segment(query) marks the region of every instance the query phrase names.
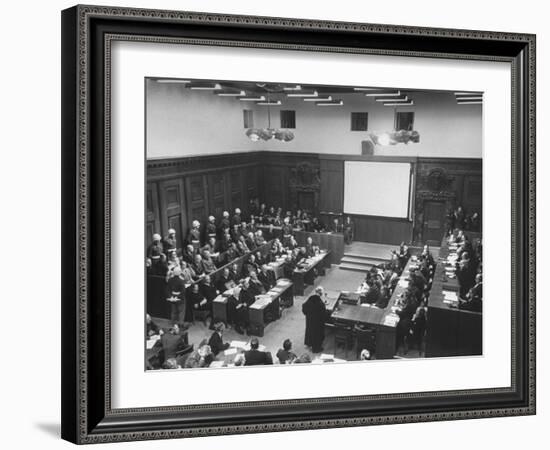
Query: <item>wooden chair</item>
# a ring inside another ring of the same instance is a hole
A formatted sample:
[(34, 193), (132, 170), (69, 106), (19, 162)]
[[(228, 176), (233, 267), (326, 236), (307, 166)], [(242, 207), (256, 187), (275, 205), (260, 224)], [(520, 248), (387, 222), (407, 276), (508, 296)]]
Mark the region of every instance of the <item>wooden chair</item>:
[(349, 348), (353, 346), (353, 328), (350, 326), (336, 323), (334, 331), (334, 345), (335, 357), (339, 346), (343, 346), (345, 351), (345, 356), (347, 360), (348, 352)]

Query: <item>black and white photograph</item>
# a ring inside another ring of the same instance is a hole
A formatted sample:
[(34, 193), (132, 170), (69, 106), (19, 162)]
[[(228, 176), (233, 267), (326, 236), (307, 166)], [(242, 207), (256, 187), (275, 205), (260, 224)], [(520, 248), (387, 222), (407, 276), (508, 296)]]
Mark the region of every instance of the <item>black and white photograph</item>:
[(231, 368), (264, 365), (363, 363), (391, 359), (399, 368), (399, 360), (450, 357), (473, 358), (483, 356), (483, 152), (483, 91), (423, 90), (397, 86), (312, 85), (308, 83), (153, 77), (144, 78), (146, 193), (144, 256), (145, 285), (144, 338), (145, 370)]

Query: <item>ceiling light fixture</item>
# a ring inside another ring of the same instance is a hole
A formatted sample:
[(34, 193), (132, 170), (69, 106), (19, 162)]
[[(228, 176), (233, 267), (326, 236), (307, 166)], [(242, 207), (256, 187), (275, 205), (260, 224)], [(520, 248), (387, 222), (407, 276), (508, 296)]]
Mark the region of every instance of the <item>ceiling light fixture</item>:
[(238, 99), (241, 101), (251, 101), (256, 102), (261, 101), (265, 101), (265, 96), (261, 96), (259, 97), (242, 97)]
[(265, 96), (262, 95), (262, 101), (255, 103), (258, 105), (263, 106), (267, 106), (267, 113), (268, 119), (267, 128), (253, 128), (247, 129), (245, 133), (248, 138), (253, 141), (258, 141), (262, 140), (266, 141), (271, 140), (277, 140), (283, 142), (288, 142), (294, 139), (294, 135), (293, 132), (287, 129), (271, 128), (271, 106), (278, 106), (283, 103), (279, 100), (270, 100), (270, 94), (276, 92), (282, 92), (280, 87), (274, 87), (264, 84), (257, 84), (258, 87), (264, 89), (267, 93), (267, 100), (265, 100)]
[(315, 103), (317, 107), (318, 106), (341, 106), (344, 104), (342, 100), (333, 100), (335, 101), (325, 102), (319, 102)]
[(310, 91), (306, 92), (292, 93), (287, 93), (287, 97), (316, 97), (318, 96), (318, 92), (316, 91)]
[(414, 102), (411, 100), (407, 101), (409, 102), (391, 102), (383, 103), (384, 106), (410, 106), (414, 105)]
[(157, 79), (156, 82), (159, 83), (172, 83), (177, 84), (175, 83), (186, 84), (191, 83), (191, 81), (190, 80), (174, 79)]
[(241, 97), (246, 95), (245, 91), (241, 91), (237, 92), (233, 91), (222, 91), (214, 93), (218, 95), (218, 96), (227, 97)]
[(332, 101), (332, 96), (329, 96), (325, 97), (307, 98), (303, 98), (303, 101), (310, 102), (315, 102)]
[(190, 89), (195, 90), (221, 90), (221, 85), (218, 83), (217, 83), (213, 85), (193, 85), (189, 86)]
[(397, 91), (389, 91), (383, 92), (369, 93), (365, 94), (365, 96), (374, 97), (397, 97), (401, 96), (401, 94), (399, 90)]
[(394, 98), (388, 97), (378, 98), (374, 99), (378, 102), (390, 102), (388, 101), (395, 102), (405, 102), (409, 101), (408, 97), (406, 96), (402, 98)]

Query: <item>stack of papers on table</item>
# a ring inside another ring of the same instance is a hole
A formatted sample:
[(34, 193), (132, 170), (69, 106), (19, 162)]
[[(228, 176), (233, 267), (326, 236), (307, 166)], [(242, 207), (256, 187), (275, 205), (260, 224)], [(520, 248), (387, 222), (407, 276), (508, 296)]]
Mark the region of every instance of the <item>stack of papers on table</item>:
[(146, 342), (146, 349), (148, 350), (152, 349), (155, 344), (157, 341), (157, 339), (148, 339)]
[(389, 314), (384, 318), (384, 322), (383, 324), (387, 326), (395, 326), (399, 321), (399, 317), (395, 314)]
[(457, 303), (458, 301), (458, 297), (456, 292), (443, 290), (442, 292), (443, 294), (444, 299), (443, 302), (449, 304)]
[(288, 286), (286, 285), (290, 284), (290, 280), (289, 280), (285, 278), (281, 278), (283, 279), (279, 279), (277, 283), (277, 286)]
[(224, 361), (212, 361), (209, 367), (212, 368), (219, 368), (224, 366)]
[(319, 358), (324, 361), (330, 361), (334, 360), (334, 355), (332, 354), (324, 354), (324, 353), (320, 355)]
[(227, 355), (232, 355), (237, 353), (237, 348), (231, 347), (233, 348), (229, 348), (224, 351), (224, 355), (229, 356)]

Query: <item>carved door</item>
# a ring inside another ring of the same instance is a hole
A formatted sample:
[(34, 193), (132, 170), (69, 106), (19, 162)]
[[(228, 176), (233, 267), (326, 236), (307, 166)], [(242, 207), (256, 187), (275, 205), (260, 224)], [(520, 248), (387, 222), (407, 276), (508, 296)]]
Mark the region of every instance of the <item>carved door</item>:
[(424, 243), (430, 240), (440, 242), (445, 231), (445, 218), (446, 210), (444, 201), (424, 201), (423, 226), (423, 239)]

